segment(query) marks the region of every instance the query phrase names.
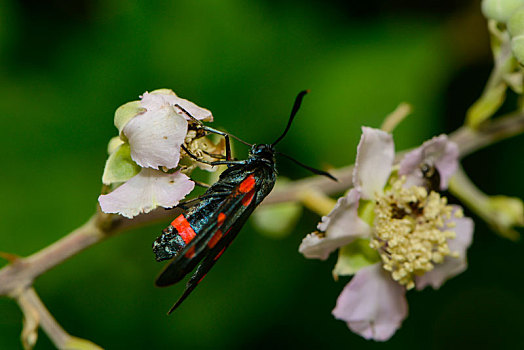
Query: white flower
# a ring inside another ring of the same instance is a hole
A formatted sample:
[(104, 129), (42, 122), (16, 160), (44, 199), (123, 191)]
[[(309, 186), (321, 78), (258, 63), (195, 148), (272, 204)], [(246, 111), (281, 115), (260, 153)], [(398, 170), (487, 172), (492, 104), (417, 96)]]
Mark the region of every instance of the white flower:
[[(472, 241), (473, 223), (471, 219), (462, 217), (461, 207), (447, 205), (446, 198), (424, 186), (428, 183), (421, 166), (432, 167), (438, 174), (440, 189), (445, 189), (449, 179), (458, 166), (458, 147), (442, 135), (426, 142), (422, 146), (407, 154), (401, 162), (397, 173), (394, 168), (394, 146), (391, 135), (380, 130), (364, 127), (358, 148), (353, 177), (355, 188), (351, 189), (346, 196), (340, 198), (331, 213), (324, 217), (317, 227), (319, 231), (305, 237), (299, 249), (306, 257), (324, 259), (333, 251), (349, 244), (359, 238), (369, 239), (371, 247), (376, 250), (376, 256), (369, 261), (366, 267), (360, 268), (338, 298), (333, 314), (336, 318), (346, 321), (349, 328), (367, 339), (382, 341), (389, 339), (400, 326), (407, 313), (407, 304), (404, 297), (406, 290), (415, 287), (421, 289), (428, 285), (439, 288), (444, 281), (466, 269), (466, 250)], [(354, 266), (347, 268), (338, 266), (352, 259), (339, 259), (335, 273), (355, 270)]]
[(129, 121), (123, 129), (123, 134), (127, 137), (131, 151), (131, 157), (139, 166), (152, 168), (156, 169), (162, 167), (172, 169), (176, 167), (180, 159), (180, 147), (184, 142), (188, 129), (188, 123), (186, 119), (175, 112), (174, 107), (170, 106), (164, 106), (157, 109), (148, 110), (144, 113), (138, 115)]
[(143, 94), (140, 104), (145, 111), (128, 120), (122, 130), (131, 147), (131, 157), (138, 165), (157, 169), (161, 167), (172, 169), (176, 167), (180, 159), (180, 147), (184, 142), (188, 129), (188, 122), (190, 118), (179, 106), (180, 106), (195, 118), (201, 120), (212, 120), (212, 115), (210, 111), (199, 107), (187, 100), (180, 98), (171, 90), (163, 89)]
[(114, 186), (121, 185), (108, 194), (99, 196), (99, 201), (102, 211), (109, 213), (117, 213), (130, 218), (142, 213), (147, 213), (158, 206), (173, 207), (193, 189), (195, 183), (179, 171), (173, 173), (167, 170), (177, 168), (181, 157), (181, 146), (186, 140), (188, 132), (188, 123), (192, 118), (209, 121), (213, 119), (211, 112), (177, 96), (172, 90), (161, 89), (142, 95), (140, 101), (129, 102), (117, 109), (115, 116), (115, 125), (119, 131), (120, 141), (111, 140), (110, 154), (105, 167), (102, 179), (104, 184)]

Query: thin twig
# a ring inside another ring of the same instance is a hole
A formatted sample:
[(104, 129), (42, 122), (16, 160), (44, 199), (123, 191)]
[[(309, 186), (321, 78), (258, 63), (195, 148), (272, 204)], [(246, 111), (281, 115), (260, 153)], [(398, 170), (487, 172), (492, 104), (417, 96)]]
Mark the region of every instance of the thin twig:
[(28, 288), (38, 276), (64, 261), (70, 257), (114, 234), (164, 219), (166, 217), (176, 215), (180, 212), (180, 209), (167, 210), (162, 207), (150, 213), (141, 215), (132, 220), (117, 215), (105, 214), (99, 211), (94, 215), (84, 224), (59, 240), (47, 247), (25, 258), (20, 258), (0, 270), (0, 295), (9, 295), (20, 288)]
[[(31, 349), (36, 342), (37, 336), (37, 327), (40, 326), (46, 333), (57, 349), (69, 349), (73, 348), (90, 350), (101, 349), (100, 347), (90, 341), (72, 336), (64, 330), (44, 305), (34, 289), (30, 287), (20, 292), (16, 297), (18, 303), (24, 314), (24, 329), (22, 333), (22, 341), (26, 349)], [(82, 346), (71, 347), (73, 344)]]

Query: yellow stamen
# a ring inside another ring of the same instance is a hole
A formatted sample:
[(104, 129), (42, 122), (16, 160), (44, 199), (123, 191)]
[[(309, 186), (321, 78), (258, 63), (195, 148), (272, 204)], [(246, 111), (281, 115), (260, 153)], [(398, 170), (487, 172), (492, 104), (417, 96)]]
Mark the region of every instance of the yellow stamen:
[[(414, 287), (414, 277), (419, 276), (433, 269), (435, 264), (442, 263), (446, 256), (456, 257), (458, 253), (450, 251), (447, 240), (455, 238), (455, 232), (451, 230), (452, 226), (448, 221), (452, 216), (452, 207), (447, 204), (447, 198), (434, 191), (428, 193), (424, 187), (416, 186), (404, 189), (405, 177), (393, 181), (391, 188), (376, 198), (375, 215), (375, 232), (370, 245), (378, 251), (382, 260), (384, 269), (391, 272), (393, 279), (410, 289)], [(454, 217), (460, 217), (463, 213), (455, 212)]]

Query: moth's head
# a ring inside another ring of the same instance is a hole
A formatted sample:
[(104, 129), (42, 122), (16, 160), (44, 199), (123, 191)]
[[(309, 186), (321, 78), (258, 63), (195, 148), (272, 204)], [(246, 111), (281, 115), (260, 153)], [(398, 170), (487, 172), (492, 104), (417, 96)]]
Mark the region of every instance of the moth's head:
[(260, 159), (265, 159), (274, 162), (275, 156), (275, 151), (273, 145), (269, 144), (260, 144), (256, 145), (253, 145), (249, 153), (250, 155), (251, 156)]

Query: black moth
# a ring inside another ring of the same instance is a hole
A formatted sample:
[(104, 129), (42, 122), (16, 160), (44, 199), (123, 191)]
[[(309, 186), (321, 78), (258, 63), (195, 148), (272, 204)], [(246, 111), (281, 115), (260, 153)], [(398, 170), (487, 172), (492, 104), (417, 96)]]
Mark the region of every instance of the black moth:
[(309, 91), (302, 91), (297, 96), (287, 125), (283, 133), (274, 143), (266, 144), (252, 145), (247, 160), (232, 160), (230, 146), (229, 134), (208, 127), (193, 119), (200, 130), (223, 135), (226, 141), (226, 160), (208, 162), (199, 159), (182, 146), (188, 155), (201, 162), (213, 165), (227, 164), (228, 168), (221, 174), (218, 181), (208, 188), (206, 192), (195, 200), (190, 200), (180, 206), (189, 208), (186, 213), (179, 215), (172, 222), (153, 243), (153, 249), (157, 261), (172, 259), (155, 281), (158, 287), (168, 286), (178, 282), (199, 265), (187, 284), (184, 293), (169, 311), (169, 314), (178, 307), (196, 287), (237, 235), (244, 224), (253, 211), (272, 190), (277, 177), (275, 158), (276, 152), (283, 155), (316, 174), (324, 175), (337, 180), (326, 172), (309, 167), (275, 150), (275, 145), (282, 140), (288, 131), (304, 96)]

